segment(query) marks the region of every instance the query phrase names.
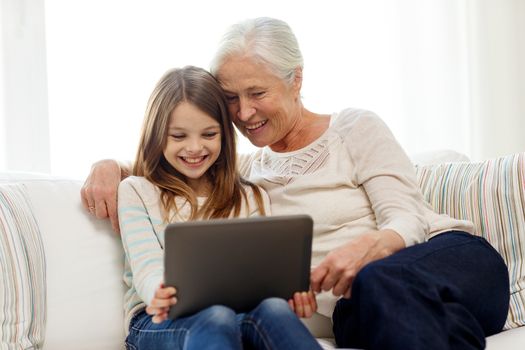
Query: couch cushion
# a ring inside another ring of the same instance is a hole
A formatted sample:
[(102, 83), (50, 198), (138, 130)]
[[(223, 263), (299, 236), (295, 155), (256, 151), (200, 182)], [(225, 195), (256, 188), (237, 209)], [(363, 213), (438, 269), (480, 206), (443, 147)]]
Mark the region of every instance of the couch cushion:
[(491, 336), (487, 338), (486, 350), (498, 350), (521, 349), (525, 349), (525, 327), (519, 327), (496, 334)]
[(44, 249), (38, 226), (30, 207), (27, 196), (23, 186), (15, 184), (2, 184), (0, 188), (0, 308), (0, 349), (41, 349), (44, 341), (45, 332), (46, 288), (45, 260)]
[(505, 330), (525, 325), (525, 153), (521, 153), (475, 163), (447, 163), (439, 165), (416, 166), (418, 180), (424, 196), (434, 209), (440, 213), (445, 213), (455, 218), (469, 220), (475, 223), (478, 234), (486, 238), (498, 251), (506, 262), (509, 271), (511, 296), (509, 313), (505, 326)]
[[(28, 207), (21, 219), (33, 218), (40, 230), (42, 243), (45, 251), (46, 263), (45, 271), (33, 275), (37, 277), (46, 275), (46, 281), (35, 291), (41, 296), (47, 295), (47, 313), (39, 309), (38, 316), (46, 320), (44, 349), (58, 350), (73, 349), (122, 349), (124, 342), (123, 307), (123, 298), (125, 287), (122, 281), (123, 267), (123, 251), (119, 236), (113, 233), (108, 220), (98, 220), (87, 214), (81, 205), (80, 196), (81, 181), (54, 177), (44, 174), (20, 173), (0, 173), (0, 186), (15, 186), (24, 190)], [(4, 273), (1, 264), (0, 275)], [(32, 306), (28, 301), (24, 306)], [(17, 299), (21, 297), (17, 290)], [(27, 346), (14, 348), (30, 348)], [(1, 211), (0, 216), (5, 217)], [(44, 338), (43, 333), (39, 339)]]
[(443, 150), (426, 151), (413, 154), (410, 157), (412, 163), (420, 166), (425, 165), (436, 165), (444, 163), (453, 162), (469, 162), (470, 160), (466, 155), (455, 151), (454, 150), (442, 149)]
[(47, 327), (45, 343), (45, 349), (59, 350), (66, 349), (118, 349), (124, 346), (123, 306), (124, 284), (122, 280), (124, 255), (119, 236), (112, 231), (108, 220), (97, 220), (87, 213), (81, 205), (80, 195), (81, 181), (50, 178), (23, 181), (41, 232), (46, 254), (47, 270)]

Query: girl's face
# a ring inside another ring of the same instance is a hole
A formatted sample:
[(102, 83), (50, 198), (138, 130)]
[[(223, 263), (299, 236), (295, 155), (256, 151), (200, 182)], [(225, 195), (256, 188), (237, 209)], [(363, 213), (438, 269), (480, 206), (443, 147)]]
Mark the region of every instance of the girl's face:
[(290, 133), (300, 117), (300, 82), (296, 82), (291, 86), (275, 75), (263, 65), (256, 62), (249, 58), (234, 56), (226, 60), (219, 69), (217, 76), (226, 95), (230, 114), (235, 124), (242, 134), (248, 138), (252, 144), (259, 147), (268, 146), (275, 150), (282, 148), (286, 143)]
[(174, 168), (187, 177), (187, 183), (194, 190), (197, 195), (206, 195), (210, 185), (206, 176), (206, 172), (214, 163), (218, 159), (221, 149), (221, 128), (219, 123), (211, 117), (192, 104), (187, 102), (182, 102), (172, 111), (168, 128), (167, 142), (163, 153), (165, 158)]

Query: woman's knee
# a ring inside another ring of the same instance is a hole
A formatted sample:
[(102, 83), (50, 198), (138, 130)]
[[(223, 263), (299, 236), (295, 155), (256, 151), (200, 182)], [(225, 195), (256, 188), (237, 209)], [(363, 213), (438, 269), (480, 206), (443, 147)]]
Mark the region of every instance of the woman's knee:
[(352, 297), (356, 297), (359, 295), (372, 297), (385, 293), (390, 294), (395, 289), (399, 289), (399, 284), (403, 282), (403, 267), (398, 264), (389, 264), (386, 262), (380, 260), (371, 263), (363, 267), (357, 274), (352, 283)]

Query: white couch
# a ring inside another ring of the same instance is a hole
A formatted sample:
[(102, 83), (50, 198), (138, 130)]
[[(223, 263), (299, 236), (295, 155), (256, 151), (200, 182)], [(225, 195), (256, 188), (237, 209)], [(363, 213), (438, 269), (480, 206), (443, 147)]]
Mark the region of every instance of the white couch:
[[(123, 253), (118, 235), (113, 232), (107, 220), (100, 221), (88, 215), (81, 205), (79, 192), (81, 187), (81, 181), (34, 174), (0, 173), (0, 202), (3, 206), (0, 212), (0, 230), (4, 226), (4, 237), (6, 233), (6, 221), (11, 213), (8, 209), (15, 204), (9, 202), (9, 190), (20, 190), (27, 202), (26, 215), (33, 218), (38, 227), (45, 258), (43, 269), (46, 278), (34, 287), (34, 295), (46, 297), (41, 299), (46, 303), (39, 313), (35, 311), (40, 309), (26, 306), (25, 311), (20, 307), (17, 312), (33, 314), (32, 320), (27, 319), (18, 327), (26, 329), (31, 321), (45, 323), (45, 328), (34, 327), (28, 331), (35, 343), (43, 343), (43, 348), (52, 350), (73, 349), (122, 349), (124, 336), (122, 302), (124, 288), (122, 280)], [(487, 348), (491, 350), (508, 349), (525, 349), (525, 326), (500, 333), (487, 339)], [(329, 337), (330, 328), (329, 321), (326, 319), (321, 322), (317, 320), (312, 328), (318, 337)], [(16, 349), (29, 347), (3, 344), (9, 334), (0, 334), (0, 349)], [(330, 339), (320, 340), (325, 348), (333, 348)], [(2, 300), (6, 304), (6, 289), (4, 294), (0, 294), (0, 311)], [(8, 318), (5, 314), (0, 316), (0, 325)], [(12, 278), (4, 287), (13, 282), (17, 278)], [(16, 218), (25, 224), (25, 218)]]

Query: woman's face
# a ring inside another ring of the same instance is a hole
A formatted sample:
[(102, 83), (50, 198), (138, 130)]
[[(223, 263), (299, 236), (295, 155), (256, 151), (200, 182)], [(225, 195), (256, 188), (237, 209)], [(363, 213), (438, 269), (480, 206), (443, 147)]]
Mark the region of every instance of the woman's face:
[(265, 66), (245, 57), (234, 56), (227, 59), (219, 69), (217, 77), (226, 94), (230, 113), (235, 124), (242, 134), (248, 138), (252, 144), (259, 147), (268, 146), (275, 150), (279, 150), (285, 144), (285, 140), (300, 116), (301, 104), (299, 99), (300, 85), (300, 77), (291, 87), (275, 75)]

